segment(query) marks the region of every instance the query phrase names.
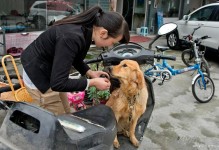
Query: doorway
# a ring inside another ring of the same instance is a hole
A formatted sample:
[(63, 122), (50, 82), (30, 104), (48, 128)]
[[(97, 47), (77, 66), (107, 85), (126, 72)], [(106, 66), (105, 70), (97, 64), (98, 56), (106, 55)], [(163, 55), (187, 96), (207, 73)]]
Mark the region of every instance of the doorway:
[(124, 0), (123, 3), (123, 13), (122, 14), (129, 26), (129, 30), (133, 29), (132, 28), (132, 23), (133, 9), (133, 0)]

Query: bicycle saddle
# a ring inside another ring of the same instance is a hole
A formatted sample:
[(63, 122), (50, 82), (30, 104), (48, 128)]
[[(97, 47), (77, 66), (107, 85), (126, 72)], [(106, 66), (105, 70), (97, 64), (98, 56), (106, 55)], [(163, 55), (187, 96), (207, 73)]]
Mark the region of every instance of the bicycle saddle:
[(157, 50), (162, 52), (170, 49), (169, 47), (163, 46), (156, 46), (156, 48)]

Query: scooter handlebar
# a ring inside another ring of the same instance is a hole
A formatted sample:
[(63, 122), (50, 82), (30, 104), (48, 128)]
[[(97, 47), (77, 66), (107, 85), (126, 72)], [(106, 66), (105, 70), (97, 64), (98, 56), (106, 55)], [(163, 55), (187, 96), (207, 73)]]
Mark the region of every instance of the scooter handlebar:
[(94, 59), (85, 60), (86, 65), (87, 64), (90, 64), (99, 62), (103, 61), (103, 58), (102, 57), (98, 57)]
[(176, 58), (175, 56), (170, 56), (162, 55), (156, 54), (158, 55), (154, 55), (154, 58), (159, 59), (163, 59), (174, 60), (175, 62)]
[(83, 61), (87, 64), (102, 62), (103, 62), (103, 66), (107, 66), (116, 65), (120, 63), (120, 61), (124, 60), (125, 59), (135, 60), (136, 61), (140, 64), (153, 64), (154, 58), (154, 51), (148, 50), (147, 50), (143, 47), (135, 43), (130, 43), (126, 44), (122, 44), (118, 45), (109, 51), (107, 52), (102, 53), (96, 58), (88, 60)]

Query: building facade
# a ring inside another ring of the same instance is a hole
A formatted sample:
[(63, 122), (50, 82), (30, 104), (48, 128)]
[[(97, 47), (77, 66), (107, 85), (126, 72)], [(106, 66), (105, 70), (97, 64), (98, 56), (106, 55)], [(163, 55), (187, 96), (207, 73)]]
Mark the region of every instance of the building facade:
[[(4, 29), (5, 33), (6, 49), (13, 47), (20, 47), (24, 48), (39, 35), (43, 31), (47, 29), (52, 22), (63, 18), (69, 15), (74, 15), (82, 12), (88, 8), (94, 5), (100, 5), (104, 11), (116, 11), (122, 14), (128, 23), (129, 25), (130, 31), (135, 32), (137, 28), (139, 28), (143, 26), (148, 27), (149, 34), (156, 34), (159, 26), (164, 23), (177, 21), (183, 17), (183, 15), (187, 14), (197, 8), (208, 3), (214, 2), (217, 0), (1, 0), (0, 11), (0, 26)], [(3, 43), (3, 38), (0, 36), (0, 42)], [(2, 36), (4, 32), (0, 32)], [(25, 32), (29, 34), (21, 34)], [(1, 46), (0, 51), (2, 51)]]
[(33, 31), (41, 31), (46, 29), (53, 20), (57, 20), (69, 15), (77, 14), (82, 12), (89, 7), (95, 5), (99, 5), (106, 11), (116, 11), (120, 13), (124, 16), (128, 23), (131, 31), (142, 26), (147, 26), (152, 34), (156, 31), (158, 24), (157, 16), (161, 15), (163, 19), (163, 23), (172, 22), (182, 18), (184, 15), (189, 13), (195, 9), (205, 4), (214, 2), (217, 0), (1, 0), (0, 11), (0, 26), (5, 26), (6, 33), (12, 33), (24, 31), (28, 32)]
[(0, 27), (2, 28), (2, 32), (0, 29), (0, 55), (4, 55), (9, 48), (16, 47), (20, 47), (24, 49), (45, 30), (51, 25), (53, 21), (56, 21), (70, 15), (78, 14), (82, 12), (88, 8), (94, 5), (100, 5), (104, 11), (109, 11), (113, 5), (112, 4), (113, 1), (105, 0), (1, 0), (0, 9)]
[(129, 24), (130, 30), (132, 31), (136, 31), (136, 29), (142, 26), (148, 27), (149, 31), (149, 34), (153, 34), (157, 33), (157, 29), (159, 25), (161, 20), (159, 19), (162, 19), (162, 23), (165, 23), (177, 21), (177, 20), (182, 19), (183, 15), (189, 14), (191, 12), (199, 7), (209, 3), (215, 2), (218, 0), (125, 0), (121, 1), (117, 0), (117, 11), (123, 14)]
[(1, 26), (5, 27), (6, 33), (12, 33), (24, 31), (40, 31), (44, 30), (50, 25), (51, 21), (56, 20), (62, 19), (64, 17), (70, 15), (74, 15), (82, 12), (89, 7), (90, 7), (94, 5), (100, 5), (105, 11), (109, 11), (110, 6), (110, 2), (107, 0), (1, 0), (0, 11), (0, 26)]

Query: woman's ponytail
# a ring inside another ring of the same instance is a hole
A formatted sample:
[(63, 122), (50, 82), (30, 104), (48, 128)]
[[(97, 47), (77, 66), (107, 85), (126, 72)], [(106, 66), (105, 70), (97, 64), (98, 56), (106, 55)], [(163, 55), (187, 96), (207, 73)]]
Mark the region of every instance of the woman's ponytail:
[(123, 43), (128, 43), (130, 38), (129, 29), (127, 22), (125, 20), (122, 15), (116, 12), (111, 11), (109, 12), (105, 12), (98, 6), (94, 6), (80, 14), (66, 17), (61, 20), (55, 22), (54, 25), (71, 24), (80, 24), (89, 27), (97, 26), (98, 27), (102, 27), (104, 28), (108, 31), (108, 35), (111, 37), (115, 38), (119, 36), (119, 35), (123, 35), (123, 39), (120, 41)]
[(98, 14), (100, 15), (103, 11), (100, 6), (95, 6), (91, 8), (86, 11), (84, 11), (84, 12), (77, 15), (68, 16), (62, 19), (55, 22), (54, 25), (71, 24), (76, 24), (89, 25), (93, 25), (96, 21), (97, 16)]

